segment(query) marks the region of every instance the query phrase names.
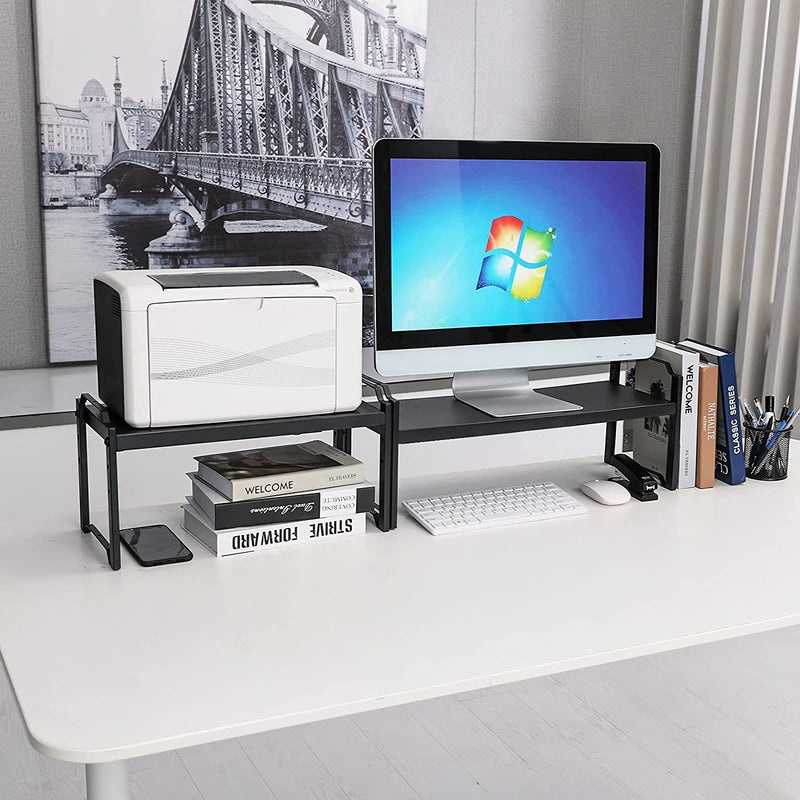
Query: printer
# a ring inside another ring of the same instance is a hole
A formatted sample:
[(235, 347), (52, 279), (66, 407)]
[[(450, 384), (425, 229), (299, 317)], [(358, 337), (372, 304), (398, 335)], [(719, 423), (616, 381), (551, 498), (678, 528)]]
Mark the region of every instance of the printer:
[(162, 270), (119, 270), (102, 273), (94, 282), (99, 397), (132, 427), (153, 427), (305, 415), (354, 410), (361, 402), (362, 291), (357, 281), (341, 272), (313, 266)]

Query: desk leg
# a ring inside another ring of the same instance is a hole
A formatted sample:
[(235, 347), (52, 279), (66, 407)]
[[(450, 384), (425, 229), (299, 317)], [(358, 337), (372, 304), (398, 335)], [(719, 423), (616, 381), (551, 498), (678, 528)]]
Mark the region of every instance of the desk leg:
[(123, 760), (102, 763), (86, 764), (86, 773), (87, 800), (129, 800), (130, 796), (129, 789), (127, 761)]

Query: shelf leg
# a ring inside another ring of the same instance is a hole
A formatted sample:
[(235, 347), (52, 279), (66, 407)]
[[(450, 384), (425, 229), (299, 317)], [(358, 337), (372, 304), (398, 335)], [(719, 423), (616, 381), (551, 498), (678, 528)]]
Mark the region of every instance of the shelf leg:
[[(617, 421), (611, 421), (607, 423), (606, 430), (604, 457), (605, 463), (609, 464), (616, 451), (617, 425)], [(615, 385), (619, 385), (621, 374), (621, 362), (616, 361), (610, 363), (609, 372), (609, 381)]]
[(389, 487), (391, 483), (391, 476), (389, 468), (389, 462), (387, 459), (387, 449), (386, 444), (389, 436), (385, 427), (380, 433), (379, 450), (379, 485), (378, 512), (375, 519), (376, 525), (380, 530), (385, 532), (390, 530), (390, 521), (389, 508), (390, 504), (389, 493)]
[(605, 444), (604, 459), (605, 463), (610, 464), (611, 462), (611, 458), (615, 455), (617, 434), (617, 421), (612, 421), (607, 423), (606, 431)]
[(399, 454), (397, 406), (396, 402), (390, 401), (384, 406), (385, 422), (380, 441), (380, 517), (379, 526), (381, 530), (386, 531), (392, 530), (397, 527), (398, 483), (398, 458)]
[(109, 525), (108, 540), (108, 562), (113, 570), (119, 570), (121, 566), (120, 551), (120, 532), (117, 460), (116, 433), (114, 428), (110, 428), (108, 438), (106, 442), (107, 470), (108, 512)]
[(347, 453), (352, 454), (352, 429), (338, 429), (334, 431), (334, 447)]
[(127, 761), (123, 760), (86, 765), (86, 778), (87, 800), (129, 800), (130, 796), (129, 787)]
[(83, 403), (83, 398), (78, 398), (76, 405), (76, 416), (79, 488), (79, 521), (81, 530), (85, 533), (90, 532), (89, 480), (88, 473), (87, 434)]
[[(397, 438), (398, 432), (395, 426), (390, 440), (391, 466), (391, 488), (389, 512), (390, 514), (389, 525), (389, 529), (392, 530), (396, 528), (398, 523), (399, 467), (399, 443)], [(396, 414), (396, 409), (392, 414)]]

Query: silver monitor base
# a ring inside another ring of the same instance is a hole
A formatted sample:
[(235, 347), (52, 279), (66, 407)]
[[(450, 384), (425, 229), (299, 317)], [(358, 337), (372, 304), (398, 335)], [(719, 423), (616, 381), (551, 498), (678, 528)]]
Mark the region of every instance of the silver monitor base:
[(453, 381), (453, 394), (458, 400), (492, 416), (501, 417), (580, 410), (582, 406), (535, 392), (530, 386), (527, 369), (521, 368), (454, 373)]

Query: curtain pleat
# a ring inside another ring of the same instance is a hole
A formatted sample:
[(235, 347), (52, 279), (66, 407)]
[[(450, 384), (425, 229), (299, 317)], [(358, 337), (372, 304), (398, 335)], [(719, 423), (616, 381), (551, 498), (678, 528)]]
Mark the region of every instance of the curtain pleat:
[(742, 396), (797, 394), (800, 326), (800, 219), (798, 212), (798, 179), (800, 159), (798, 104), (798, 69), (800, 65), (800, 0), (707, 0), (701, 49), (684, 263), (682, 334), (735, 350)]

